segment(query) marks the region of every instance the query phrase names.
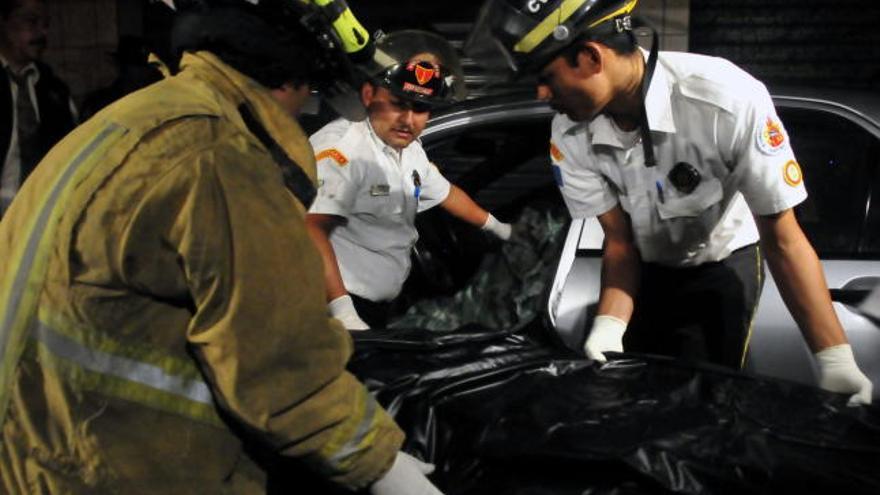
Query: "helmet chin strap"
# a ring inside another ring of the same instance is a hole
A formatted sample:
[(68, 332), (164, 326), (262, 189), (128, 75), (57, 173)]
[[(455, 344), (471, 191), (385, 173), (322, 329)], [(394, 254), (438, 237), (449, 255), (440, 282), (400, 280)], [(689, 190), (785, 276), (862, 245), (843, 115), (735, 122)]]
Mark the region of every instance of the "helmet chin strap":
[(641, 89), (641, 95), (640, 130), (645, 166), (650, 167), (656, 166), (656, 159), (654, 154), (653, 143), (650, 131), (645, 103), (657, 60), (659, 43), (659, 39), (657, 31), (649, 26), (645, 26), (651, 31), (652, 37), (652, 43), (642, 80)]

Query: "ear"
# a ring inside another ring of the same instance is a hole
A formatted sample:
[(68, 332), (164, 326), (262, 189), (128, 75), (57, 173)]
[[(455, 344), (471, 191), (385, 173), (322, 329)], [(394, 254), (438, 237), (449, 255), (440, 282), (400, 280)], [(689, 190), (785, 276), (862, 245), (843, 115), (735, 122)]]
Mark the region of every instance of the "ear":
[(582, 48), (577, 55), (577, 69), (581, 71), (586, 75), (592, 75), (602, 71), (605, 60), (605, 53), (600, 44), (592, 41), (585, 41)]
[(367, 82), (362, 85), (360, 94), (362, 103), (365, 107), (369, 107), (375, 95), (375, 89), (373, 85)]

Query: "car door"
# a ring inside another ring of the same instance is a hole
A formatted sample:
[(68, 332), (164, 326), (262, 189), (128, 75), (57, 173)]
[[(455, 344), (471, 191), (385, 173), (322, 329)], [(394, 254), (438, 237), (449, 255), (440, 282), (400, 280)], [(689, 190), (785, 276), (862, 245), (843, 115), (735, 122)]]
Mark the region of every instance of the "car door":
[[(880, 329), (857, 311), (856, 305), (880, 280), (880, 207), (872, 202), (878, 183), (878, 162), (880, 158), (880, 143), (875, 126), (843, 107), (804, 99), (778, 98), (776, 102), (780, 116), (785, 125), (802, 169), (809, 198), (794, 209), (802, 228), (820, 256), (836, 312), (850, 340), (861, 368), (876, 383), (880, 383)], [(752, 332), (748, 371), (811, 384), (817, 383), (817, 371), (811, 355), (769, 272)], [(874, 398), (879, 398), (880, 389), (875, 389)]]

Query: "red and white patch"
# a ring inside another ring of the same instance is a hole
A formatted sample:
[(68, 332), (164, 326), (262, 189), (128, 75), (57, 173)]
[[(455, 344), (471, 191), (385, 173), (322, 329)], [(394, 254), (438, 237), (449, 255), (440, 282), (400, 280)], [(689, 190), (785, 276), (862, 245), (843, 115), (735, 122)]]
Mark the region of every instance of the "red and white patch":
[(564, 160), (564, 155), (555, 144), (551, 140), (550, 145), (550, 154), (554, 162), (560, 162)]
[(773, 155), (786, 148), (788, 140), (781, 122), (773, 116), (767, 116), (763, 124), (759, 128), (756, 136), (757, 144), (760, 150), (766, 154)]
[(794, 160), (790, 160), (783, 166), (783, 177), (785, 182), (790, 186), (795, 187), (801, 184), (803, 180), (802, 171), (798, 163)]

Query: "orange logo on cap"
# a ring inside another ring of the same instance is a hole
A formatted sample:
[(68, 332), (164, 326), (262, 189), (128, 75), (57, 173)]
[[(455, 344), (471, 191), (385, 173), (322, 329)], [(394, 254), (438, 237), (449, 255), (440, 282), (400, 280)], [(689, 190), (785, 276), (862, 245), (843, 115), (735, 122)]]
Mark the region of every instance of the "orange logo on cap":
[(801, 184), (803, 177), (801, 169), (798, 163), (794, 160), (790, 160), (783, 166), (783, 177), (786, 183), (790, 186), (795, 187)]
[(331, 149), (327, 149), (320, 152), (315, 156), (316, 161), (319, 161), (325, 158), (330, 158), (334, 160), (338, 165), (343, 166), (347, 165), (348, 161), (347, 157), (336, 149), (332, 147)]
[(415, 75), (416, 79), (420, 85), (424, 85), (430, 81), (434, 76), (436, 72), (437, 74), (437, 69), (432, 67), (426, 67), (421, 63), (417, 63), (414, 68)]

